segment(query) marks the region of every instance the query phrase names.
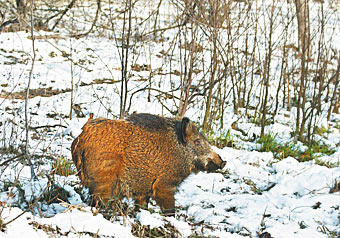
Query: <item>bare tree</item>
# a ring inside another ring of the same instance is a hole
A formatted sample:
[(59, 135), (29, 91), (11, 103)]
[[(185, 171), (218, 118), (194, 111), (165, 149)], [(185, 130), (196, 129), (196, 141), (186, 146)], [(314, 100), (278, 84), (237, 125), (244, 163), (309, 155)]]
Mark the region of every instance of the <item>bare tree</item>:
[(303, 135), (305, 127), (306, 119), (306, 110), (305, 110), (307, 98), (306, 97), (306, 89), (308, 78), (308, 59), (311, 53), (310, 46), (310, 33), (309, 10), (309, 0), (295, 0), (296, 10), (296, 14), (298, 26), (298, 35), (300, 63), (300, 77), (298, 91), (297, 110), (296, 127), (296, 131), (298, 138), (301, 142), (303, 139)]
[(272, 43), (273, 39), (273, 30), (275, 18), (275, 16), (274, 12), (275, 8), (274, 4), (271, 5), (269, 16), (269, 29), (267, 41), (268, 44), (266, 48), (266, 52), (264, 64), (263, 81), (264, 86), (263, 91), (264, 89), (262, 104), (261, 113), (262, 111), (261, 124), (261, 132), (260, 137), (263, 137), (266, 123), (267, 110), (269, 93), (269, 84), (270, 76), (271, 62), (273, 51), (273, 47)]
[(125, 9), (123, 15), (122, 38), (120, 59), (121, 61), (121, 80), (120, 103), (120, 112), (119, 117), (122, 118), (125, 116), (126, 111), (126, 105), (128, 93), (128, 66), (129, 52), (131, 35), (132, 25), (132, 1), (130, 0), (126, 0), (125, 3)]
[(210, 11), (209, 16), (209, 21), (206, 23), (209, 23), (209, 30), (211, 42), (211, 54), (210, 63), (208, 87), (208, 93), (206, 97), (206, 103), (203, 124), (203, 130), (208, 131), (210, 128), (211, 123), (208, 122), (212, 119), (211, 116), (212, 98), (214, 86), (215, 86), (218, 74), (218, 66), (219, 60), (218, 49), (218, 45), (219, 29), (223, 23), (224, 19), (223, 20), (223, 15), (220, 15), (222, 7), (222, 1), (217, 0), (217, 1), (212, 0), (208, 2)]

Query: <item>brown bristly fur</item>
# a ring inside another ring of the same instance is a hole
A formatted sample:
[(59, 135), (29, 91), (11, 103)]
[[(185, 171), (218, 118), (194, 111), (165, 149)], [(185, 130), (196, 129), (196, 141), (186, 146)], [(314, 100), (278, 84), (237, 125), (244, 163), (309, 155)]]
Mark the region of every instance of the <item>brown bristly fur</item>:
[(205, 138), (198, 131), (195, 125), (187, 117), (180, 120), (147, 114), (134, 114), (126, 119), (116, 120), (102, 119), (104, 118), (93, 119), (93, 114), (83, 127), (82, 132), (73, 142), (71, 147), (73, 160), (78, 170), (81, 180), (95, 198), (102, 198), (107, 201), (118, 196), (132, 196), (139, 205), (146, 206), (150, 197), (154, 198), (163, 211), (169, 214), (173, 214), (175, 205), (174, 194), (178, 185), (193, 172), (204, 170), (211, 171), (224, 167), (225, 163), (211, 147)]

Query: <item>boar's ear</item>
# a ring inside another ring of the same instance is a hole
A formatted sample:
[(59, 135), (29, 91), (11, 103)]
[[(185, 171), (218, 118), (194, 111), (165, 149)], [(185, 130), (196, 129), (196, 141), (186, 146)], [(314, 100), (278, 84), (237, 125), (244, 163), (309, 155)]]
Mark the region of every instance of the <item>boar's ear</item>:
[(184, 143), (186, 143), (189, 136), (190, 137), (192, 135), (192, 131), (193, 131), (192, 125), (190, 121), (187, 117), (185, 117), (182, 119), (181, 128), (182, 136)]

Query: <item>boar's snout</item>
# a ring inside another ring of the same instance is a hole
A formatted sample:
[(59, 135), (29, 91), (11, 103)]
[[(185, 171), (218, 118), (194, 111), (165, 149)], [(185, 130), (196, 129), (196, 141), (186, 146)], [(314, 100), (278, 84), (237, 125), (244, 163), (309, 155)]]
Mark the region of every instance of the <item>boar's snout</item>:
[(226, 163), (226, 161), (223, 161), (221, 157), (218, 155), (221, 161), (220, 165), (220, 169), (223, 169), (225, 167)]
[(207, 165), (207, 170), (210, 172), (215, 171), (215, 170), (224, 168), (226, 164), (226, 161), (223, 161), (220, 156), (216, 153), (213, 158), (214, 159), (209, 160), (208, 164)]

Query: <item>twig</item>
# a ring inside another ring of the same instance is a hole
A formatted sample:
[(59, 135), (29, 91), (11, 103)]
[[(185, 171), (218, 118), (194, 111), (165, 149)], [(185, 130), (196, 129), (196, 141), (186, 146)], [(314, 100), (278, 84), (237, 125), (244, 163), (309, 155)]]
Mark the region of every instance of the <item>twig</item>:
[(65, 126), (60, 124), (57, 124), (53, 125), (45, 125), (33, 127), (31, 126), (28, 128), (33, 129), (36, 130), (34, 129), (49, 128), (59, 127), (68, 128)]
[(18, 23), (19, 23), (18, 19), (16, 18), (14, 19), (3, 22), (0, 26), (0, 33), (1, 33), (3, 29), (7, 26), (11, 24)]
[(30, 31), (32, 39), (32, 50), (33, 54), (31, 68), (29, 72), (29, 76), (26, 90), (25, 103), (25, 129), (26, 133), (25, 150), (25, 155), (27, 158), (31, 171), (31, 178), (32, 180), (36, 177), (34, 171), (33, 165), (30, 159), (28, 154), (29, 136), (29, 118), (28, 113), (29, 107), (28, 109), (29, 99), (31, 81), (33, 76), (33, 72), (36, 56), (35, 48), (34, 31), (34, 21), (33, 12), (34, 4), (34, 0), (32, 0), (31, 12)]
[(0, 164), (0, 168), (1, 167), (5, 165), (11, 161), (15, 160), (25, 155), (24, 153), (17, 155), (14, 157), (6, 160)]
[(56, 21), (54, 25), (51, 29), (53, 31), (57, 25), (58, 25), (60, 21), (63, 17), (73, 6), (76, 1), (77, 0), (72, 0), (70, 3), (64, 10), (61, 14), (61, 15), (57, 21)]
[(9, 221), (3, 224), (5, 226), (6, 226), (14, 221), (20, 217), (27, 212), (36, 205), (36, 204), (42, 197), (45, 193), (47, 189), (50, 185), (50, 180), (47, 185), (44, 189), (43, 191), (38, 198), (34, 200), (34, 201), (31, 205), (18, 215)]
[(95, 18), (92, 23), (91, 27), (87, 32), (79, 34), (73, 35), (73, 37), (78, 38), (86, 36), (91, 32), (92, 32), (93, 29), (97, 22), (97, 21), (101, 7), (101, 0), (97, 0), (97, 8)]

